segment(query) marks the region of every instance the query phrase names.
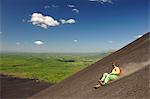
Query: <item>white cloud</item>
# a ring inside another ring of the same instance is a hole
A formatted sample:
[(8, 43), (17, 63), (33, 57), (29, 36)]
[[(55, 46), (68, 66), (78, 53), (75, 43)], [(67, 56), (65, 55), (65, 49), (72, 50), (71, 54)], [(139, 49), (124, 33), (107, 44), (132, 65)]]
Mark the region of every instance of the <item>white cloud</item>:
[(49, 5), (45, 5), (44, 8), (47, 9), (51, 7)]
[(51, 5), (45, 5), (44, 8), (47, 9), (52, 8), (56, 8), (60, 6), (58, 6), (53, 4)]
[(67, 20), (63, 19), (58, 20), (63, 24), (67, 23), (66, 22), (66, 21)]
[(88, 0), (91, 2), (98, 2), (102, 4), (107, 3), (113, 3), (112, 0)]
[(135, 39), (142, 37), (144, 35), (138, 35), (134, 37), (137, 38)]
[(22, 19), (22, 22), (25, 22), (25, 19)]
[(77, 42), (79, 41), (75, 39), (75, 40), (72, 41)]
[(60, 6), (58, 6), (53, 4), (52, 6), (51, 4), (51, 7), (56, 8)]
[(33, 13), (31, 17), (30, 22), (32, 22), (33, 25), (39, 26), (45, 28), (47, 28), (49, 26), (58, 26), (60, 23), (52, 17), (50, 16), (45, 16), (40, 13)]
[(108, 41), (108, 43), (112, 44), (114, 42), (112, 41)]
[(70, 4), (66, 6), (69, 6), (67, 7), (73, 8), (76, 6), (72, 4)]
[(75, 19), (70, 19), (66, 20), (64, 19), (60, 19), (60, 22), (63, 24), (72, 24), (76, 22)]
[(47, 28), (50, 26), (52, 27), (53, 26), (57, 26), (61, 24), (59, 23), (64, 24), (74, 24), (76, 22), (75, 19), (71, 19), (65, 20), (66, 19), (61, 19), (58, 21), (53, 18), (54, 17), (49, 16), (45, 16), (40, 13), (34, 13), (31, 15), (31, 19), (26, 22), (30, 22), (34, 25), (42, 27), (46, 29)]
[(46, 29), (47, 27), (47, 25), (45, 24), (39, 24), (41, 25), (36, 25), (42, 27)]
[(79, 13), (79, 10), (75, 8), (71, 10), (74, 11), (72, 12)]
[(74, 19), (70, 19), (66, 21), (68, 24), (72, 24), (76, 22), (75, 21)]
[(45, 43), (42, 41), (38, 40), (34, 42), (36, 45), (43, 45)]
[(20, 45), (21, 43), (20, 42), (16, 42), (16, 45)]

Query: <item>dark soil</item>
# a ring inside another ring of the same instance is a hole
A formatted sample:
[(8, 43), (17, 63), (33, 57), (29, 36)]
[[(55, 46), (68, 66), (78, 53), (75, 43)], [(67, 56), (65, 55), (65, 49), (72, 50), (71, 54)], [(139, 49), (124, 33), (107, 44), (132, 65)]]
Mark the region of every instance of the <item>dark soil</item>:
[(26, 98), (36, 93), (41, 91), (42, 90), (51, 86), (51, 84), (43, 82), (37, 82), (36, 80), (32, 79), (26, 79), (18, 78), (6, 75), (0, 74), (0, 99), (19, 99)]

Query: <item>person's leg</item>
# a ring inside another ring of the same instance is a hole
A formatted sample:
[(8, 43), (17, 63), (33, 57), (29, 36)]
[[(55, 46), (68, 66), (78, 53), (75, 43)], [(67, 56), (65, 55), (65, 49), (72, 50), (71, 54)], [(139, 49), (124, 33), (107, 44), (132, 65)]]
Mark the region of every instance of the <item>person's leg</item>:
[(110, 75), (108, 73), (104, 73), (101, 79), (101, 81), (105, 81), (105, 78), (108, 76), (106, 75)]
[(108, 74), (105, 79), (104, 82), (105, 85), (110, 79), (109, 78), (110, 74)]
[(118, 75), (110, 75), (109, 78), (110, 80), (114, 80), (118, 78)]
[(118, 77), (119, 76), (110, 74), (108, 75), (107, 76), (104, 81), (104, 84), (108, 83), (109, 81), (114, 80), (118, 78)]

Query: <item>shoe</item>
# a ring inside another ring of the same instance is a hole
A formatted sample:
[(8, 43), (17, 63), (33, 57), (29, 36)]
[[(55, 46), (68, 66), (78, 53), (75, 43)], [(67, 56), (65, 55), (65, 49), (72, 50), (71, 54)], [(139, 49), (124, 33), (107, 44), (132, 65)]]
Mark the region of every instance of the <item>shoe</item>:
[(94, 86), (95, 89), (99, 88), (101, 85), (100, 84), (96, 84), (98, 85)]

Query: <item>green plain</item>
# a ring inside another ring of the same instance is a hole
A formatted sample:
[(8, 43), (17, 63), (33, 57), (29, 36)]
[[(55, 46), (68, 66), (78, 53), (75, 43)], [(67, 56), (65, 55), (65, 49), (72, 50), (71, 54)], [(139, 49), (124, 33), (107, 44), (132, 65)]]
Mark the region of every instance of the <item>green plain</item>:
[(11, 75), (17, 77), (24, 78), (37, 79), (37, 81), (43, 81), (48, 82), (52, 84), (58, 83), (59, 82), (70, 76), (79, 71), (85, 68), (94, 63), (102, 58), (106, 56), (111, 53), (108, 53), (68, 53), (1, 53), (0, 56), (1, 56), (0, 61), (0, 73), (3, 74)]

